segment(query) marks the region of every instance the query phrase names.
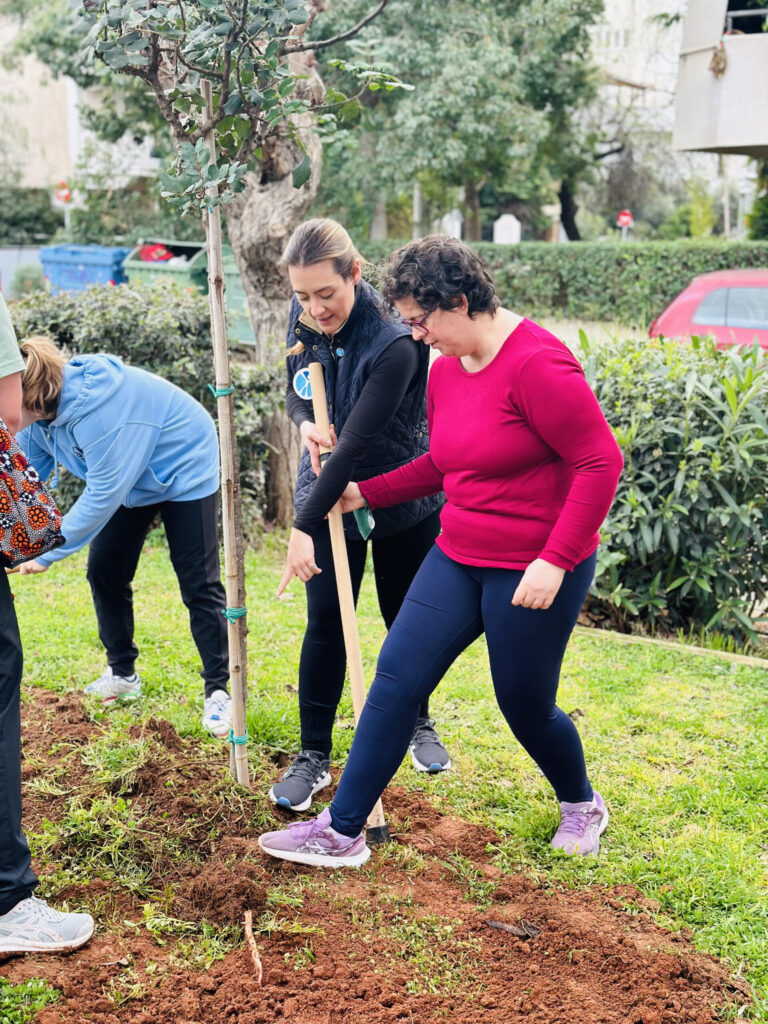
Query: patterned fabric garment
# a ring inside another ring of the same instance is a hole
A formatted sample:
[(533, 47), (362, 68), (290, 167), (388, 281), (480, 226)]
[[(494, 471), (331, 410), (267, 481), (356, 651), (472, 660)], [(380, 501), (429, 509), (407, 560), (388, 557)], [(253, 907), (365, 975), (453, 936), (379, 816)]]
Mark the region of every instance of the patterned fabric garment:
[(65, 540), (61, 533), (62, 515), (34, 467), (28, 465), (26, 456), (0, 419), (0, 559), (8, 569), (64, 544)]

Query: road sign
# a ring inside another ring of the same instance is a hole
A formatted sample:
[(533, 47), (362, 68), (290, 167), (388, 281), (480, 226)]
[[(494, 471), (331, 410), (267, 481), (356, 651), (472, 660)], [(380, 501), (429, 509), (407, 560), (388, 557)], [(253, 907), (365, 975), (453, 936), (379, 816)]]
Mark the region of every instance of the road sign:
[(56, 188), (54, 194), (55, 201), (57, 205), (64, 206), (71, 202), (72, 194), (66, 182), (61, 182)]
[(634, 221), (633, 215), (629, 209), (624, 209), (617, 215), (617, 227), (626, 228), (633, 226)]

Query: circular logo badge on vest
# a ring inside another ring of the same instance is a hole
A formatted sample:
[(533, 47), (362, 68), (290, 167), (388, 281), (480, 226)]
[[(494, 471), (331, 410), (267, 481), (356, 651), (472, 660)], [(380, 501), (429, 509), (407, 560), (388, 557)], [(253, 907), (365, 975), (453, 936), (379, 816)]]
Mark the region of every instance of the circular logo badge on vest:
[(336, 349), (336, 355), (341, 358), (344, 354), (344, 350), (341, 346)]
[(311, 387), (309, 373), (309, 369), (305, 367), (297, 372), (294, 376), (293, 381), (293, 388), (296, 394), (301, 398), (307, 400), (311, 399)]

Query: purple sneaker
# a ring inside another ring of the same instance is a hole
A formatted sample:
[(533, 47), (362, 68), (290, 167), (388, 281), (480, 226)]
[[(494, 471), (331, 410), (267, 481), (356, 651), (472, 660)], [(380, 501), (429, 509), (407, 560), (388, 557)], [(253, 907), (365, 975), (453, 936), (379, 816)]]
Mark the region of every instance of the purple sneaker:
[(285, 829), (266, 833), (259, 837), (259, 847), (270, 856), (308, 865), (327, 867), (360, 867), (370, 858), (370, 850), (367, 846), (363, 833), (353, 839), (342, 835), (331, 827), (331, 817), (329, 809), (325, 809), (318, 817), (308, 821), (289, 824)]
[(594, 791), (592, 801), (575, 803), (561, 802), (561, 822), (550, 844), (552, 848), (561, 850), (568, 854), (578, 854), (582, 855), (595, 854), (599, 851), (600, 837), (607, 827), (609, 820), (609, 813), (600, 794)]

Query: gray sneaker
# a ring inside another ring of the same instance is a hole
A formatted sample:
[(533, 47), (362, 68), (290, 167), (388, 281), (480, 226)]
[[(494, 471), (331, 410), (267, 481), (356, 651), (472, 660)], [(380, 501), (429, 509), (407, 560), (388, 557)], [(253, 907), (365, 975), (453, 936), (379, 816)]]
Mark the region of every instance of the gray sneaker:
[(440, 740), (434, 726), (434, 721), (429, 718), (419, 717), (416, 723), (409, 747), (412, 761), (416, 770), (433, 774), (449, 769), (451, 765), (450, 756)]
[(10, 912), (0, 916), (0, 953), (61, 952), (76, 949), (89, 941), (93, 934), (95, 926), (94, 920), (89, 914), (58, 912), (45, 902), (33, 895), (19, 902)]
[(84, 688), (85, 693), (100, 699), (104, 707), (109, 707), (121, 702), (134, 700), (141, 696), (141, 678), (135, 671), (131, 676), (125, 677), (114, 673), (109, 665), (99, 678)]
[(309, 808), (314, 794), (330, 784), (329, 761), (322, 752), (310, 750), (302, 750), (296, 757), (279, 782), (272, 786), (269, 792), (269, 799), (279, 807), (300, 812)]

